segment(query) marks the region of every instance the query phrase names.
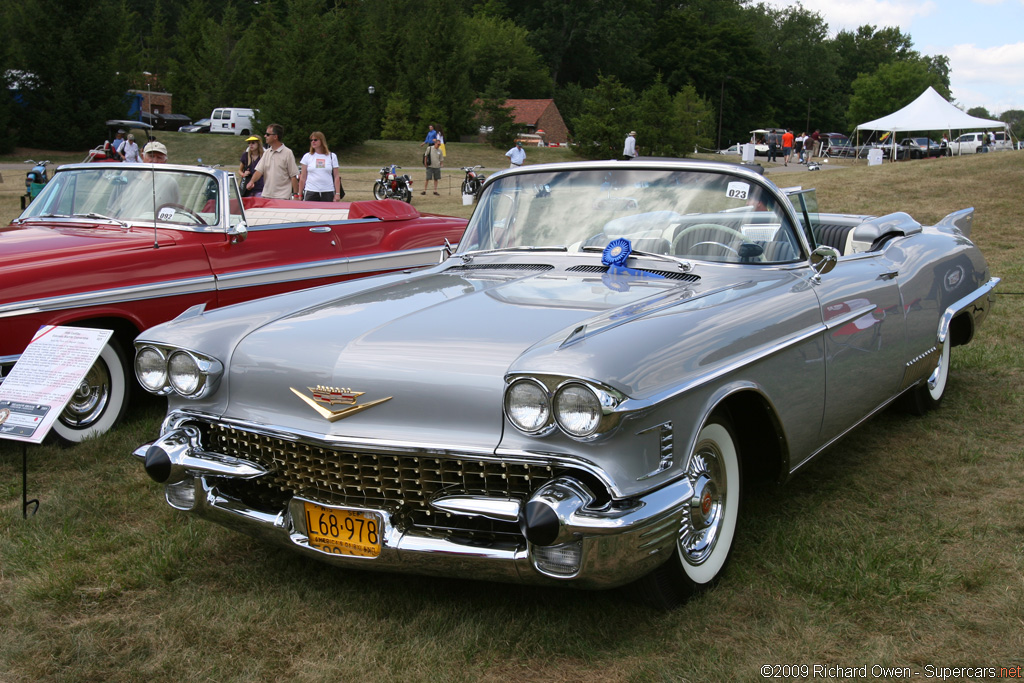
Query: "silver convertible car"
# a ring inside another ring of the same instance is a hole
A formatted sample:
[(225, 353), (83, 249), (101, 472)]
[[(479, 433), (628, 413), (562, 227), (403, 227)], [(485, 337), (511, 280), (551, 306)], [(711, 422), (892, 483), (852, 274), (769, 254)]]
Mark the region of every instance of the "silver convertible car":
[(753, 481), (786, 479), (854, 427), (895, 401), (918, 413), (938, 404), (946, 388), (951, 347), (969, 342), (991, 307), (997, 282), (969, 235), (974, 209), (954, 212), (933, 226), (923, 226), (904, 213), (877, 216), (818, 213), (813, 190), (784, 192), (753, 170), (728, 163), (640, 160), (525, 166), (489, 178), (458, 250), (434, 267), (284, 294), (211, 311), (191, 310), (136, 339), (136, 376), (149, 391), (170, 398), (160, 437), (134, 451), (173, 507), (342, 567), (601, 589), (631, 584), (641, 598), (667, 608), (719, 578), (733, 543), (742, 493)]

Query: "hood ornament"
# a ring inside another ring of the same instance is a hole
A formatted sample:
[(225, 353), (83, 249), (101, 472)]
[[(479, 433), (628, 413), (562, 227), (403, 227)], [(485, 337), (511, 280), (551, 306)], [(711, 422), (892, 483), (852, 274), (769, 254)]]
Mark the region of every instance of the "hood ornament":
[[(309, 395), (293, 387), (289, 387), (291, 391), (319, 414), (330, 422), (340, 420), (387, 401), (394, 397), (388, 397), (361, 404), (357, 404), (358, 399), (366, 392), (355, 391), (351, 389), (318, 385), (314, 387), (307, 387)], [(338, 405), (345, 406), (336, 410), (331, 407)]]

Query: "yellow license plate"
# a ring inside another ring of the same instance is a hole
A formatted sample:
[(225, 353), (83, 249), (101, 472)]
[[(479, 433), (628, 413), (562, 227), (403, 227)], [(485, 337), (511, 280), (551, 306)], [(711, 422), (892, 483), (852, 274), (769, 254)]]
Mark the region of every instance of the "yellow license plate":
[(377, 557), (380, 552), (383, 527), (380, 515), (372, 512), (343, 509), (323, 506), (303, 500), (306, 526), (309, 546), (329, 554), (369, 557)]

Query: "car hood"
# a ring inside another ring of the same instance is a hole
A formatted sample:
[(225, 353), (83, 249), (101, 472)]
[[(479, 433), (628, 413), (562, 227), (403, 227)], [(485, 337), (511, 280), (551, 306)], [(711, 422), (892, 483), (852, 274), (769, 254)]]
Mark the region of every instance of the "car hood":
[[(24, 226), (10, 226), (0, 230), (0, 247), (5, 267), (32, 264), (38, 265), (41, 261), (74, 258), (87, 258), (96, 254), (152, 248), (154, 243), (154, 229), (137, 227), (129, 229), (114, 225), (106, 226), (84, 221), (82, 223), (66, 224), (28, 224)], [(176, 242), (177, 231), (157, 230), (157, 236), (161, 247)]]
[(594, 377), (622, 391), (646, 390), (635, 373), (608, 360), (587, 357), (588, 339), (616, 334), (629, 323), (717, 291), (734, 291), (739, 270), (717, 282), (682, 282), (640, 275), (584, 276), (558, 271), (541, 274), (478, 272), (458, 267), (415, 276), (393, 286), (368, 289), (295, 312), (253, 329), (236, 343), (229, 362), (227, 417), (341, 439), (377, 439), (443, 446), (457, 443), (464, 449), (492, 451), (501, 436), (504, 376), (514, 370), (543, 371), (542, 365), (567, 369), (573, 376)]

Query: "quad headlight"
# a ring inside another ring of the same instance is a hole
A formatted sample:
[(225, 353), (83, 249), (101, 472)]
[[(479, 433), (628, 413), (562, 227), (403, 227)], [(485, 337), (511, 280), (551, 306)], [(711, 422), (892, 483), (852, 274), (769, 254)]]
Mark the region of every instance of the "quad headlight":
[(209, 395), (216, 387), (223, 372), (223, 366), (217, 359), (189, 350), (164, 347), (157, 345), (146, 344), (138, 347), (135, 362), (136, 375), (143, 388), (158, 395), (167, 395), (173, 392), (183, 397), (197, 399)]
[(575, 437), (586, 437), (592, 435), (598, 428), (602, 415), (602, 407), (599, 399), (592, 389), (582, 384), (571, 383), (560, 388), (554, 396), (554, 410), (555, 418), (559, 426), (568, 434)]
[(548, 376), (510, 378), (505, 392), (504, 407), (506, 417), (517, 429), (527, 434), (537, 436), (545, 435), (556, 429), (575, 439), (587, 440), (605, 435), (617, 425), (621, 417), (617, 407), (626, 399), (623, 395), (611, 389), (589, 382)]
[(529, 434), (535, 434), (550, 427), (550, 420), (551, 408), (546, 387), (535, 381), (528, 379), (523, 379), (515, 382), (508, 387), (505, 397), (505, 410), (508, 418), (516, 428)]

